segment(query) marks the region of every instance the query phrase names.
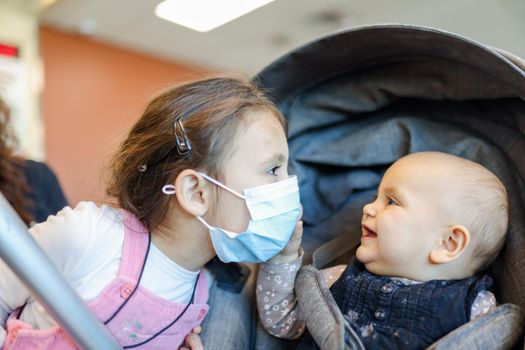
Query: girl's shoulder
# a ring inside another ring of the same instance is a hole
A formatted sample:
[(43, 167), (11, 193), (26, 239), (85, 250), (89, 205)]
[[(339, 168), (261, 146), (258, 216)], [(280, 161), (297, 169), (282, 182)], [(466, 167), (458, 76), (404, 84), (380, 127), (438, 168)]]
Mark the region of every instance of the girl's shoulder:
[(79, 201), (75, 207), (66, 206), (62, 209), (55, 215), (51, 215), (48, 220), (54, 216), (57, 217), (75, 217), (80, 218), (95, 217), (101, 218), (105, 216), (114, 216), (119, 213), (118, 209), (110, 205), (106, 204), (98, 204), (92, 201)]
[(91, 260), (108, 254), (115, 255), (121, 249), (124, 235), (124, 225), (122, 215), (118, 209), (107, 205), (98, 205), (93, 202), (81, 202), (74, 208), (66, 206), (55, 215), (50, 215), (46, 221), (35, 225), (29, 230), (32, 235), (46, 253), (63, 271), (73, 267), (84, 259)]
[(50, 230), (60, 232), (63, 234), (73, 234), (76, 232), (85, 232), (91, 230), (97, 230), (104, 229), (108, 227), (122, 222), (122, 217), (118, 209), (108, 205), (98, 205), (93, 202), (84, 201), (79, 203), (74, 207), (66, 206), (54, 215), (49, 215), (46, 221), (35, 225), (30, 228), (30, 232), (46, 232)]

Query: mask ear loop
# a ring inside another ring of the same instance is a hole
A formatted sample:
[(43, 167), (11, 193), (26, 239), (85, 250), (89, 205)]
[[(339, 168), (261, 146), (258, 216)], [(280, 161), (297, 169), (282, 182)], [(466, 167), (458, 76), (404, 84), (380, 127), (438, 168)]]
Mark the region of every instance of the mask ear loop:
[(234, 190), (229, 188), (223, 184), (216, 180), (203, 173), (199, 172), (197, 173), (207, 180), (218, 186), (227, 191), (242, 199), (246, 199), (245, 196), (239, 193)]
[(175, 186), (170, 184), (169, 184), (162, 186), (162, 192), (167, 195), (172, 195), (176, 193)]
[[(201, 216), (196, 216), (197, 219), (209, 230), (215, 230), (215, 228), (207, 223)], [(223, 229), (222, 228), (222, 232), (223, 232), (229, 237), (233, 239), (234, 238), (240, 234), (238, 233), (233, 232)]]
[[(245, 199), (245, 197), (234, 190), (229, 188), (218, 181), (210, 177), (203, 173), (199, 172), (197, 173), (207, 180), (224, 189), (241, 198), (241, 199)], [(169, 184), (162, 186), (162, 192), (167, 195), (172, 195), (176, 193), (175, 186), (170, 184)]]
[[(245, 197), (237, 192), (227, 187), (221, 183), (203, 173), (199, 172), (198, 173), (207, 180), (226, 190), (239, 197), (245, 200)], [(171, 195), (176, 194), (176, 190), (174, 185), (168, 184), (162, 187), (162, 192), (167, 195)], [(209, 225), (202, 217), (198, 216), (196, 218), (210, 230), (214, 230), (214, 226)], [(238, 233), (232, 232), (225, 230), (222, 231), (228, 236), (233, 239), (240, 234)]]

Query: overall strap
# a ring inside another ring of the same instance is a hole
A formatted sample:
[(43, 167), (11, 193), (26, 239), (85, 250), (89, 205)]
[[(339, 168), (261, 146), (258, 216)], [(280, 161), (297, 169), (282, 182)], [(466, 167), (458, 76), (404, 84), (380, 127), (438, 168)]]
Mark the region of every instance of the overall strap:
[(125, 231), (121, 262), (118, 274), (117, 276), (138, 281), (144, 264), (148, 248), (149, 238), (148, 229), (131, 213), (125, 210), (121, 210), (124, 221), (124, 225)]
[(199, 275), (196, 287), (195, 298), (195, 303), (200, 304), (202, 304), (207, 303), (208, 297), (208, 293), (209, 293), (207, 284), (205, 276), (204, 269), (201, 269)]

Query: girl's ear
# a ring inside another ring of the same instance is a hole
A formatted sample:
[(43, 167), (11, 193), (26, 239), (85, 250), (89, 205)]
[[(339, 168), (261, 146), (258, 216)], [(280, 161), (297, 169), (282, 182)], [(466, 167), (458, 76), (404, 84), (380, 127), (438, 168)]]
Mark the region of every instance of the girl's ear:
[(175, 190), (177, 200), (181, 207), (192, 216), (203, 216), (207, 211), (209, 207), (211, 195), (210, 188), (206, 182), (195, 170), (189, 169), (184, 169), (177, 177), (175, 181)]
[(470, 234), (467, 228), (462, 225), (454, 225), (449, 227), (443, 239), (436, 248), (431, 251), (429, 258), (432, 263), (439, 264), (447, 263), (457, 259), (466, 249), (470, 242)]

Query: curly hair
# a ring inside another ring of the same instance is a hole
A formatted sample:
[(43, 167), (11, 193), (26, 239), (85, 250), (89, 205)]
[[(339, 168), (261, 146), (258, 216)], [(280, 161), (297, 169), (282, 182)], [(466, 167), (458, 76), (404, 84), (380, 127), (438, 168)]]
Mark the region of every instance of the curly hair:
[(31, 207), (32, 203), (27, 195), (30, 191), (30, 188), (26, 181), (22, 168), (24, 159), (16, 156), (12, 148), (16, 143), (16, 139), (9, 128), (10, 114), (10, 108), (0, 97), (0, 191), (13, 207), (22, 220), (28, 225), (33, 219), (28, 209)]

